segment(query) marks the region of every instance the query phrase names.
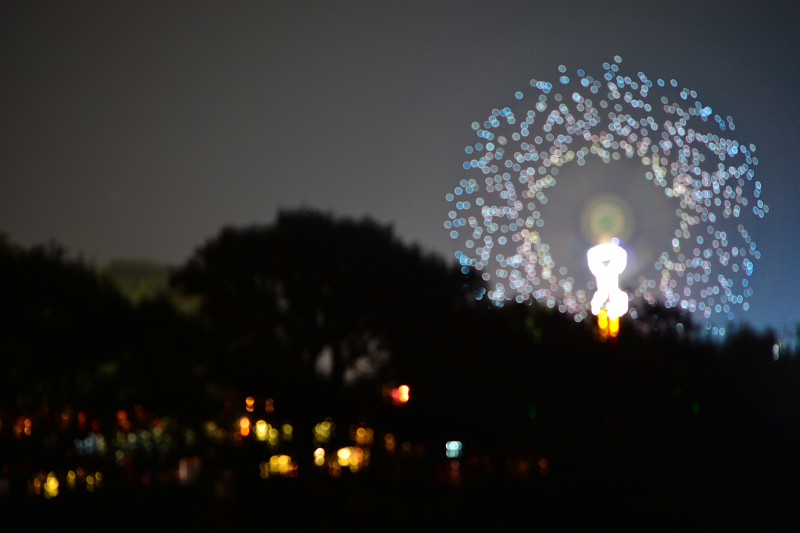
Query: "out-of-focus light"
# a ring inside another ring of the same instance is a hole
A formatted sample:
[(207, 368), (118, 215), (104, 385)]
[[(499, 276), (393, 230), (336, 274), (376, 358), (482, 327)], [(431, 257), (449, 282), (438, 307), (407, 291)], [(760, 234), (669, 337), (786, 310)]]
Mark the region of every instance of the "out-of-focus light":
[(281, 430), (282, 438), (286, 441), (291, 441), (293, 436), (293, 428), (290, 424), (286, 423), (281, 426)]
[(541, 474), (545, 475), (548, 473), (549, 469), (549, 461), (546, 457), (542, 457), (538, 460), (537, 465)]
[(267, 433), (267, 439), (268, 445), (272, 448), (276, 448), (279, 443), (279, 431), (275, 426), (270, 426)]
[(325, 463), (325, 456), (326, 458), (325, 450), (322, 448), (317, 448), (314, 452), (314, 461), (315, 465), (319, 466), (323, 466)]
[(609, 321), (607, 313), (605, 309), (600, 309), (600, 310), (597, 316), (598, 323), (598, 327), (602, 330), (606, 330), (609, 325)]
[(67, 483), (67, 485), (70, 490), (74, 490), (75, 489), (76, 481), (76, 475), (75, 471), (71, 470), (69, 470), (66, 477)]
[(616, 338), (619, 332), (619, 317), (618, 317), (611, 319), (609, 322), (609, 336), (613, 338)]
[(260, 476), (265, 479), (271, 477), (279, 476), (280, 477), (295, 477), (297, 474), (297, 465), (289, 455), (281, 454), (271, 456), (270, 459), (259, 464)]
[(407, 385), (401, 385), (391, 390), (391, 397), (395, 406), (406, 404), (409, 400), (410, 394), (410, 387)]
[(405, 403), (409, 401), (410, 388), (406, 385), (400, 385), (398, 388), (398, 399), (401, 403)]
[(42, 492), (42, 488), (43, 482), (42, 484), (41, 474), (37, 474), (33, 479), (29, 481), (29, 490), (31, 494), (36, 496), (40, 496)]
[(246, 410), (248, 412), (253, 412), (254, 410), (254, 397), (252, 396), (249, 396), (245, 398)]
[(604, 342), (608, 340), (609, 337), (615, 339), (619, 333), (619, 325), (620, 317), (610, 318), (605, 308), (599, 310), (597, 317), (597, 321), (600, 340)]
[(239, 420), (238, 425), (239, 425), (240, 433), (242, 437), (247, 437), (250, 433), (250, 420), (246, 416), (242, 416)]
[(269, 429), (269, 425), (266, 421), (262, 420), (258, 420), (255, 425), (255, 436), (258, 441), (264, 442), (267, 438), (268, 431)]
[(342, 448), (338, 450), (337, 455), (340, 466), (348, 466), (351, 453), (351, 447), (345, 447), (347, 448)]
[[(667, 249), (656, 253), (655, 276), (645, 279), (636, 294), (653, 303), (659, 290), (670, 306), (696, 307), (697, 300), (732, 319), (732, 305), (741, 304), (746, 311), (751, 289), (735, 294), (737, 282), (752, 274), (753, 261), (762, 257), (746, 228), (738, 223), (738, 235), (718, 230), (717, 221), (736, 218), (750, 210), (760, 219), (770, 210), (761, 198), (762, 184), (755, 178), (756, 147), (732, 139), (728, 133), (717, 134), (698, 124), (716, 122), (720, 132), (736, 130), (732, 117), (722, 117), (698, 99), (696, 91), (680, 87), (677, 81), (658, 79), (655, 86), (641, 71), (637, 76), (622, 76), (619, 55), (611, 62), (602, 63), (609, 92), (604, 96), (603, 81), (579, 68), (577, 78), (566, 74), (566, 66), (560, 65), (558, 78), (563, 92), (551, 82), (531, 80), (532, 93), (517, 90), (518, 106), (493, 111), (486, 121), (475, 121), (470, 125), (479, 139), (466, 145), (463, 167), (469, 174), (445, 198), (450, 204), (444, 227), (464, 245), (454, 254), (464, 269), (484, 270), (482, 278), (495, 288), (487, 294), (492, 301), (535, 299), (576, 315), (578, 323), (586, 317), (584, 295), (576, 295), (565, 267), (559, 269), (537, 230), (545, 225), (540, 208), (547, 203), (550, 188), (557, 185), (558, 168), (576, 159), (580, 167), (591, 153), (606, 163), (636, 156), (648, 170), (642, 175), (681, 205), (674, 211), (678, 225)], [(588, 209), (582, 226), (604, 242), (616, 234), (624, 238), (631, 227), (631, 211), (625, 203), (602, 199)], [(514, 186), (516, 196), (533, 200), (525, 206), (510, 199), (506, 182), (513, 174), (521, 176), (522, 190)], [(515, 256), (497, 252), (496, 243), (502, 246), (511, 240), (517, 243)], [(552, 135), (554, 123), (564, 125), (571, 135)], [(724, 306), (720, 305), (716, 281), (723, 276)], [(575, 112), (562, 102), (563, 97), (577, 104)], [(717, 254), (721, 261), (702, 261), (701, 256), (708, 259)], [(680, 179), (673, 179), (679, 167)]]
[(462, 453), (462, 443), (459, 441), (448, 441), (446, 444), (446, 456), (449, 458), (456, 458), (461, 457)]
[(97, 435), (93, 432), (91, 432), (83, 439), (74, 439), (74, 446), (76, 454), (80, 456), (88, 455), (92, 455), (100, 451), (100, 449), (105, 447), (105, 439), (101, 436)]
[[(218, 441), (224, 438), (226, 434), (226, 431), (218, 426), (216, 422), (212, 421), (207, 421), (204, 425), (205, 432), (208, 437)], [(157, 427), (152, 431), (156, 437), (160, 436), (162, 432), (162, 428)]]
[(396, 445), (396, 440), (394, 435), (390, 433), (384, 434), (384, 442), (387, 453), (391, 454), (395, 451)]
[(357, 444), (361, 446), (372, 446), (374, 439), (374, 431), (370, 428), (359, 426), (355, 428), (356, 429), (351, 428), (351, 439)]
[(102, 455), (106, 453), (108, 448), (107, 443), (105, 438), (102, 434), (96, 436), (96, 444), (98, 453)]
[(775, 343), (772, 348), (772, 357), (774, 361), (778, 361), (780, 357), (781, 348), (779, 343)]
[(18, 417), (15, 425), (14, 432), (16, 437), (20, 438), (23, 434), (26, 436), (30, 436), (32, 432), (32, 422), (30, 418), (26, 417)]
[(327, 444), (330, 440), (332, 434), (335, 429), (335, 424), (333, 424), (332, 419), (327, 418), (319, 423), (315, 425), (313, 429), (313, 433), (314, 441), (319, 444)]
[(457, 460), (453, 460), (450, 462), (448, 475), (450, 482), (458, 484), (461, 480), (460, 462)]
[(608, 338), (608, 328), (609, 322), (606, 310), (602, 308), (597, 316), (598, 334), (601, 342), (606, 342)]
[(360, 469), (368, 465), (369, 455), (369, 450), (357, 446), (343, 447), (337, 451), (336, 461), (339, 467), (348, 467), (352, 472), (356, 472)]
[[(178, 480), (181, 485), (188, 485), (195, 481), (199, 477), (202, 466), (202, 458), (199, 456), (192, 456), (190, 457), (180, 457), (178, 464)], [(100, 475), (98, 472), (95, 477)]]
[(613, 242), (608, 242), (592, 247), (587, 253), (588, 266), (595, 277), (597, 289), (591, 301), (592, 314), (599, 315), (601, 309), (605, 309), (610, 319), (618, 318), (626, 313), (628, 309), (628, 297), (626, 293), (619, 289), (619, 276), (624, 270), (627, 264), (627, 253), (623, 248)]
[(44, 494), (45, 498), (49, 499), (58, 496), (59, 482), (57, 477), (54, 472), (50, 472), (47, 476), (46, 480), (44, 484)]
[(128, 418), (128, 413), (124, 410), (121, 409), (116, 412), (117, 424), (124, 430), (130, 430), (131, 424)]
[(274, 412), (274, 402), (273, 398), (267, 398), (265, 401), (265, 412), (269, 414)]

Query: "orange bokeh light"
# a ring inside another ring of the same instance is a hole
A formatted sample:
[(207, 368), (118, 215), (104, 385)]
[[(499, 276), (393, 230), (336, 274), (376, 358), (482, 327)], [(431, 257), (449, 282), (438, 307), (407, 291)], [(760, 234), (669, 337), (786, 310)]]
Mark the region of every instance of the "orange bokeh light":
[(248, 436), (250, 432), (250, 420), (244, 416), (239, 419), (239, 427), (241, 435), (244, 437)]
[(404, 404), (408, 402), (410, 397), (410, 387), (407, 385), (401, 385), (391, 390), (391, 397), (395, 405), (400, 405)]

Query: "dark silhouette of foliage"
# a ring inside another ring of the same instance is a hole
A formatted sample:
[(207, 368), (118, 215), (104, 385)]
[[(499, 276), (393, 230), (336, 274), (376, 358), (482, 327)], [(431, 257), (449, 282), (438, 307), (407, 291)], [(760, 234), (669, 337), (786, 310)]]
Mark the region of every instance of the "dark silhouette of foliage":
[(347, 370), (360, 363), (381, 371), (381, 353), (389, 352), (400, 367), (418, 354), (425, 332), (433, 329), (453, 311), (474, 301), (464, 276), (436, 258), (422, 254), (419, 249), (401, 244), (389, 229), (368, 220), (337, 220), (326, 214), (305, 210), (281, 213), (274, 225), (222, 230), (218, 237), (202, 246), (172, 278), (173, 288), (201, 298), (202, 315), (211, 329), (227, 342), (229, 354), (234, 360), (232, 371), (242, 372), (245, 367), (259, 368), (279, 378), (266, 381), (271, 387), (309, 375), (323, 352), (327, 350), (332, 359), (328, 380), (336, 389), (344, 383)]
[(54, 244), (25, 249), (5, 243), (0, 246), (0, 293), (3, 297), (0, 315), (3, 331), (0, 341), (0, 351), (3, 355), (3, 371), (0, 375), (0, 401), (4, 406), (31, 407), (47, 403), (55, 409), (66, 404), (110, 409), (141, 403), (153, 408), (190, 412), (198, 407), (210, 408), (211, 397), (203, 384), (208, 367), (204, 358), (207, 353), (200, 329), (175, 311), (166, 299), (162, 297), (136, 307), (118, 291), (116, 285), (80, 260), (70, 258), (64, 249)]
[[(475, 298), (482, 287), (477, 278), (397, 240), (389, 227), (305, 210), (282, 213), (273, 225), (223, 229), (172, 275), (170, 291), (133, 303), (104, 277), (55, 246), (22, 249), (0, 241), (2, 360), (0, 406), (5, 412), (71, 404), (102, 411), (141, 405), (198, 425), (212, 417), (230, 422), (239, 416), (244, 395), (275, 398), (275, 420), (291, 419), (300, 437), (323, 416), (332, 415), (340, 427), (362, 420), (381, 432), (428, 446), (428, 456), (394, 469), (376, 444), (372, 470), (360, 478), (321, 481), (313, 477), (283, 502), (299, 511), (312, 494), (321, 505), (358, 511), (362, 501), (385, 511), (424, 509), (416, 526), (437, 518), (445, 525), (494, 527), (495, 508), (511, 513), (529, 501), (540, 501), (539, 519), (560, 529), (600, 524), (619, 530), (659, 521), (656, 529), (681, 530), (692, 524), (703, 530), (779, 530), (791, 519), (800, 463), (794, 456), (800, 443), (800, 359), (769, 330), (762, 332), (733, 325), (723, 342), (702, 337), (686, 314), (660, 306), (638, 305), (638, 318), (623, 317), (619, 338), (601, 343), (592, 318), (580, 323), (536, 303), (498, 306)], [(438, 509), (443, 489), (435, 479), (444, 462), (442, 445), (448, 440), (463, 440), (465, 485), (447, 494), (448, 509)], [(248, 441), (208, 463), (254, 473), (244, 461), (256, 456)], [(381, 387), (401, 383), (411, 385), (411, 402), (399, 409), (382, 400)], [(546, 457), (548, 473), (519, 480), (519, 463), (534, 468)], [(194, 313), (176, 312), (176, 294), (200, 302)], [(311, 458), (310, 440), (298, 437), (292, 456)], [(316, 367), (327, 356), (333, 361), (327, 373)], [(5, 450), (15, 450), (16, 440), (0, 440)], [(331, 446), (347, 442), (345, 431)], [(386, 490), (396, 501), (380, 501)], [(474, 513), (483, 504), (493, 511)], [(580, 504), (586, 515), (571, 513)], [(336, 506), (326, 495), (336, 491)]]

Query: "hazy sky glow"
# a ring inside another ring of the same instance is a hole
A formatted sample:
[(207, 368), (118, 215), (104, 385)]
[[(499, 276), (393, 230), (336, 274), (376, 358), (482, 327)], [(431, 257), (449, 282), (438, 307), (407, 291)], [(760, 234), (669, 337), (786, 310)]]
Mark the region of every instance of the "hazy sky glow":
[(494, 107), (513, 104), (515, 92), (528, 86), (531, 78), (554, 80), (559, 65), (590, 71), (619, 54), (627, 72), (642, 71), (652, 78), (674, 78), (721, 114), (736, 118), (736, 139), (756, 145), (768, 216), (749, 229), (763, 256), (754, 269), (750, 311), (736, 318), (779, 328), (800, 322), (798, 179), (800, 135), (800, 34), (800, 6), (794, 2), (318, 2), (23, 2), (4, 3), (0, 16), (0, 177), (0, 228), (11, 240), (25, 245), (53, 239), (99, 263), (111, 257), (147, 257), (178, 264), (223, 225), (272, 221), (279, 207), (311, 206), (350, 216), (368, 215), (394, 226), (400, 237), (451, 258), (457, 247), (442, 225), (449, 209), (445, 197), (460, 180), (465, 146), (473, 141), (472, 121), (485, 119)]

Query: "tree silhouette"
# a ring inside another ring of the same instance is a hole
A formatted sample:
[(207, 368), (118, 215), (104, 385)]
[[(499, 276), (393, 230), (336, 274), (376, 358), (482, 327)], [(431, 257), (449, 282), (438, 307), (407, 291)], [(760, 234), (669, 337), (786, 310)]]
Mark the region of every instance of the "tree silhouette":
[(160, 412), (203, 415), (210, 407), (204, 374), (208, 372), (207, 340), (192, 320), (177, 313), (165, 296), (135, 306), (120, 293), (114, 283), (80, 260), (70, 258), (65, 249), (55, 244), (26, 249), (3, 242), (0, 246), (0, 292), (3, 296), (0, 314), (3, 330), (0, 340), (3, 370), (0, 374), (0, 406), (28, 409), (44, 405), (57, 409), (66, 405), (85, 406), (108, 411), (140, 403)]
[(201, 314), (215, 333), (224, 339), (233, 360), (231, 371), (245, 373), (248, 368), (263, 368), (263, 382), (275, 387), (307, 377), (327, 359), (330, 364), (324, 373), (332, 387), (339, 387), (363, 374), (380, 372), (388, 354), (405, 362), (397, 366), (414, 366), (409, 360), (418, 355), (423, 331), (439, 326), (453, 309), (470, 305), (477, 282), (432, 256), (424, 255), (418, 248), (406, 246), (395, 237), (391, 229), (369, 220), (337, 220), (328, 214), (307, 210), (280, 213), (274, 225), (223, 229), (219, 235), (196, 250), (191, 259), (172, 276), (172, 285), (180, 291), (201, 298)]
[(52, 243), (27, 250), (10, 244), (0, 245), (0, 292), (3, 296), (0, 318), (3, 324), (2, 348), (5, 370), (2, 374), (4, 402), (28, 404), (43, 397), (55, 402), (72, 399), (92, 386), (91, 379), (69, 379), (90, 371), (111, 353), (119, 351), (122, 332), (129, 310), (126, 302), (111, 285), (96, 277), (81, 261), (69, 259), (64, 249)]

